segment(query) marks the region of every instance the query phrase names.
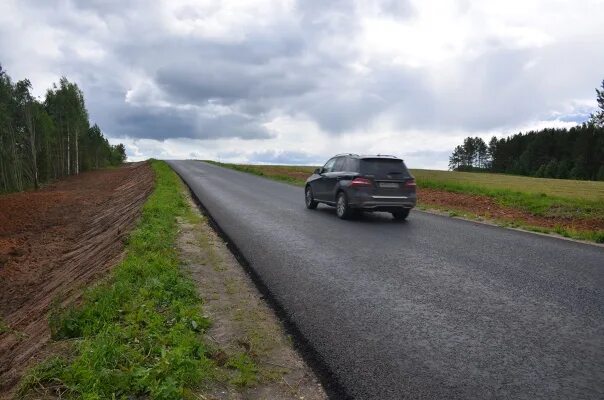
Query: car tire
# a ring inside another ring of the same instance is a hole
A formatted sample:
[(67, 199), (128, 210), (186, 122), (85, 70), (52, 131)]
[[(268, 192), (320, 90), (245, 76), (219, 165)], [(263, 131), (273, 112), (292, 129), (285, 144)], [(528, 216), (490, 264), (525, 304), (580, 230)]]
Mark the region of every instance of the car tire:
[(349, 205), (347, 197), (344, 192), (339, 192), (336, 198), (336, 215), (341, 219), (347, 219), (351, 217), (354, 211)]
[(305, 192), (305, 200), (306, 208), (311, 209), (316, 209), (318, 205), (318, 202), (314, 199), (314, 195), (312, 191), (312, 189), (310, 185), (306, 187)]
[(408, 216), (410, 212), (410, 209), (403, 208), (392, 212), (392, 215), (395, 220), (401, 221), (405, 220)]

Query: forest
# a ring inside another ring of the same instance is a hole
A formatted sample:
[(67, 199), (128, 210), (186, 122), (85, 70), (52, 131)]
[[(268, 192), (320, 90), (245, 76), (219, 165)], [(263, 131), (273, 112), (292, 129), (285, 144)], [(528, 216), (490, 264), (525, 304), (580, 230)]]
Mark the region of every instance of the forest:
[(43, 101), (32, 96), (32, 85), (28, 79), (13, 82), (8, 74), (0, 67), (0, 192), (20, 191), (30, 188), (38, 188), (41, 184), (63, 177), (98, 168), (121, 164), (126, 158), (124, 144), (110, 145), (97, 124), (91, 125), (82, 92), (75, 83), (69, 81), (64, 77), (56, 84), (47, 90)]
[(599, 110), (591, 116), (590, 120), (580, 125), (569, 128), (548, 128), (537, 131), (521, 132), (506, 138), (492, 137), (488, 144), (480, 137), (465, 137), (463, 144), (456, 147), (449, 160), (450, 169), (458, 171), (482, 171), (551, 178), (590, 180), (604, 181), (604, 80), (601, 89), (596, 89)]

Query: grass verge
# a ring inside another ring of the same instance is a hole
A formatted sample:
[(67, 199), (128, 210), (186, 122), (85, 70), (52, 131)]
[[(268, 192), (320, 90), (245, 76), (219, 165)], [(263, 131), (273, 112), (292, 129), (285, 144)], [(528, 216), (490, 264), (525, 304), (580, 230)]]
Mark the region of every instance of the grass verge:
[(589, 241), (597, 243), (604, 243), (604, 230), (597, 230), (593, 231), (587, 230), (577, 230), (560, 225), (553, 228), (533, 225), (527, 223), (521, 219), (505, 219), (489, 217), (485, 217), (475, 213), (466, 210), (448, 206), (436, 205), (431, 204), (427, 205), (418, 204), (417, 208), (423, 211), (446, 215), (450, 217), (489, 223), (499, 226), (507, 228), (519, 229), (544, 234), (555, 234), (567, 238), (578, 240)]
[(72, 339), (71, 355), (52, 357), (31, 370), (21, 382), (19, 393), (22, 397), (36, 398), (49, 394), (65, 398), (106, 399), (125, 398), (181, 399), (189, 397), (189, 390), (212, 376), (215, 364), (208, 356), (209, 351), (202, 338), (202, 332), (211, 325), (201, 312), (201, 301), (191, 279), (182, 273), (175, 244), (177, 233), (177, 217), (187, 217), (188, 206), (182, 194), (182, 182), (164, 161), (151, 161), (156, 175), (156, 188), (143, 207), (139, 224), (129, 237), (124, 260), (116, 266), (107, 280), (86, 292), (80, 305), (53, 312), (49, 321), (54, 340)]

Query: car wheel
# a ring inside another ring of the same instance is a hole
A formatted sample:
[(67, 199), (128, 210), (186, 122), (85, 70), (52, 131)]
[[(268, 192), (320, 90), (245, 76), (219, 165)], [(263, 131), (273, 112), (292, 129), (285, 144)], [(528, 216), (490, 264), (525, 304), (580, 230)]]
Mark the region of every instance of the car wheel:
[(410, 212), (410, 209), (407, 209), (403, 208), (399, 210), (397, 210), (392, 212), (393, 218), (396, 220), (401, 220), (399, 221), (405, 220), (408, 216)]
[(353, 212), (348, 203), (347, 197), (344, 192), (340, 192), (337, 197), (336, 202), (336, 212), (337, 216), (341, 219), (346, 219), (350, 218)]
[(305, 190), (305, 203), (307, 208), (310, 209), (316, 209), (318, 204), (318, 202), (314, 200), (314, 197), (311, 186), (307, 186)]

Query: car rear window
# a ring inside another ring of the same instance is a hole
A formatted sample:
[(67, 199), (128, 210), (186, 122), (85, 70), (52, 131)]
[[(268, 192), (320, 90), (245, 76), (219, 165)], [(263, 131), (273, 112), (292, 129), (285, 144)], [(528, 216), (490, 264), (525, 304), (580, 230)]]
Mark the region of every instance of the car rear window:
[(360, 163), (360, 172), (364, 175), (372, 175), (378, 178), (387, 178), (389, 174), (392, 179), (403, 178), (408, 178), (410, 175), (403, 161), (394, 159), (383, 159), (362, 159)]

